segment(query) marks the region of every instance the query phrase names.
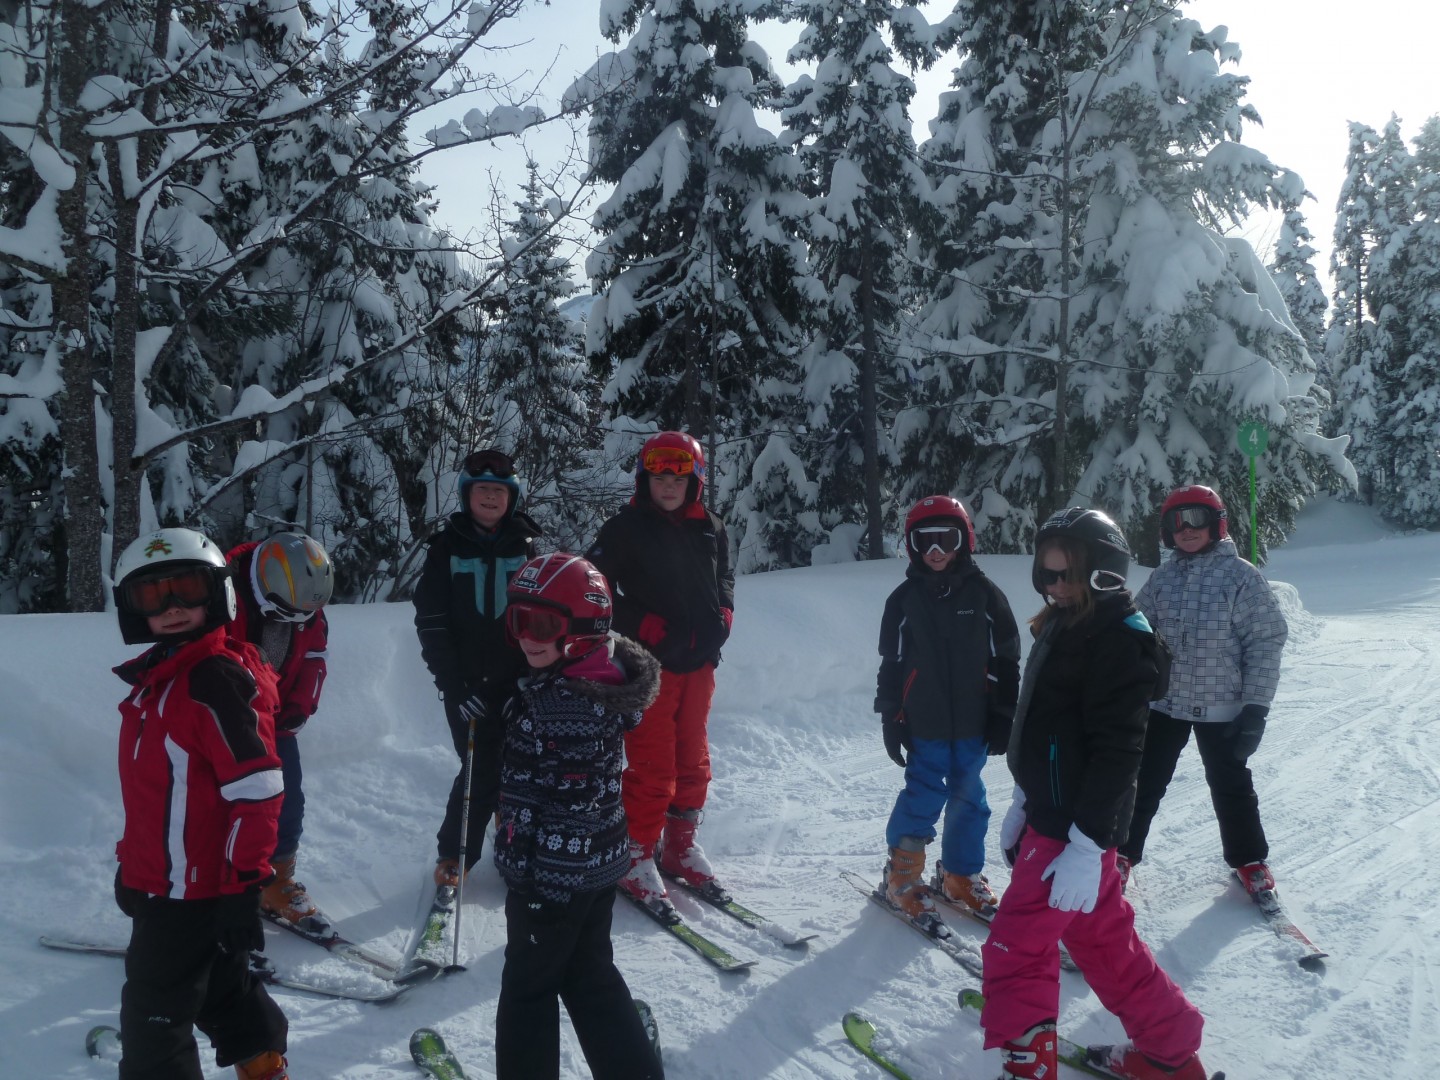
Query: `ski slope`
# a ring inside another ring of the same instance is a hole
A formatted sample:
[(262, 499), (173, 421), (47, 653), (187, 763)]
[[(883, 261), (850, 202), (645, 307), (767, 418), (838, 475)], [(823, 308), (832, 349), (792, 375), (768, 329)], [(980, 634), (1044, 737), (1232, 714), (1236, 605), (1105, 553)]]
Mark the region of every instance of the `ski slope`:
[[(1440, 890), (1440, 535), (1394, 536), (1355, 508), (1323, 503), (1303, 514), (1298, 532), (1266, 567), (1292, 621), (1278, 698), (1255, 767), (1279, 890), (1293, 917), (1331, 956), (1321, 973), (1303, 971), (1227, 876), (1197, 755), (1187, 750), (1130, 889), (1142, 935), (1208, 1019), (1203, 1062), (1231, 1077), (1429, 1076), (1440, 1036), (1440, 940), (1433, 917)], [(845, 868), (875, 878), (883, 859), (883, 827), (902, 775), (884, 753), (872, 705), (880, 608), (904, 570), (901, 560), (755, 575), (739, 580), (735, 632), (721, 668), (711, 731), (715, 776), (702, 836), (712, 860), (741, 902), (819, 938), (794, 951), (682, 897), (676, 902), (701, 931), (758, 962), (746, 975), (719, 974), (629, 906), (616, 907), (616, 957), (635, 994), (651, 1002), (660, 1024), (668, 1077), (873, 1079), (881, 1074), (843, 1040), (840, 1016), (858, 1008), (898, 1037), (886, 1047), (917, 1077), (992, 1079), (999, 1070), (973, 1019), (956, 1009), (954, 992), (974, 979), (838, 879)], [(113, 846), (120, 829), (115, 743), (121, 683), (108, 669), (129, 656), (110, 615), (0, 617), (0, 1077), (57, 1080), (114, 1076), (114, 1067), (85, 1057), (82, 1035), (94, 1023), (116, 1023), (123, 968), (114, 959), (53, 953), (36, 945), (39, 934), (125, 941), (128, 924), (112, 904)], [(421, 908), (443, 802), (456, 767), (440, 708), (419, 657), (408, 604), (332, 608), (331, 674), (319, 712), (302, 734), (308, 804), (299, 875), (351, 939), (399, 953)], [(299, 1080), (397, 1080), (418, 1077), (405, 1048), (412, 1029), (427, 1024), (440, 1030), (472, 1078), (492, 1077), (493, 1025), (504, 938), (503, 888), (487, 857), (468, 882), (461, 931), (467, 970), (380, 1007), (276, 991), (290, 1022), (290, 1073)], [(371, 986), (370, 977), (297, 938), (268, 931), (275, 965), (308, 978)], [(1061, 1028), (1077, 1041), (1119, 1041), (1124, 1034), (1075, 974), (1063, 974)], [(1026, 557), (979, 557), (1023, 620), (1037, 608)], [(1012, 786), (1000, 758), (986, 768), (993, 811), (1003, 815)], [(565, 1076), (589, 1076), (567, 1026), (563, 1048)], [(1008, 878), (992, 830), (988, 874), (999, 889)], [(956, 933), (980, 942), (984, 929), (955, 918)], [(208, 1077), (234, 1076), (216, 1068), (201, 1039)]]

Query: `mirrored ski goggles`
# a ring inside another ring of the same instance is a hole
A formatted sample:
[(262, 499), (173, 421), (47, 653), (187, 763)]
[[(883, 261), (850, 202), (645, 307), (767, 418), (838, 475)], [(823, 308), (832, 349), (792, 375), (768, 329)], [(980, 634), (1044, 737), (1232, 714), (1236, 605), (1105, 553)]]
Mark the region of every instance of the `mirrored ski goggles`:
[(159, 615), (176, 606), (190, 608), (203, 606), (210, 600), (212, 593), (212, 576), (209, 568), (195, 567), (164, 576), (132, 579), (124, 583), (121, 590), (123, 602), (130, 612), (146, 617)]
[(926, 527), (913, 529), (910, 533), (910, 542), (913, 550), (923, 555), (928, 555), (930, 551), (937, 548), (943, 553), (948, 554), (959, 550), (964, 541), (964, 533), (960, 527)]
[(642, 467), (646, 472), (657, 475), (667, 473), (685, 476), (691, 475), (695, 469), (695, 458), (689, 451), (675, 447), (656, 447), (645, 452), (642, 461)]
[(506, 608), (506, 623), (510, 634), (516, 638), (523, 638), (539, 644), (547, 644), (558, 640), (564, 636), (570, 621), (562, 614), (552, 609), (512, 603)]
[(1210, 527), (1214, 520), (1214, 512), (1211, 507), (1200, 505), (1176, 507), (1167, 513), (1165, 523), (1170, 532), (1174, 533), (1187, 528), (1205, 529)]
[(463, 472), (470, 476), (478, 476), (489, 475), (504, 479), (514, 477), (517, 472), (516, 466), (510, 457), (496, 450), (487, 450), (473, 453), (467, 456), (463, 463)]

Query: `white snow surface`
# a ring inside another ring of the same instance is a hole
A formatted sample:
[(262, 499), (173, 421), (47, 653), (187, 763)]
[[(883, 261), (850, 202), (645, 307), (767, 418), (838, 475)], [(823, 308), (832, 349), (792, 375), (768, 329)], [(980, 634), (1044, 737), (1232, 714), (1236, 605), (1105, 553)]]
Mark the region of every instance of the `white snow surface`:
[[(1228, 877), (1196, 752), (1185, 753), (1130, 889), (1141, 933), (1207, 1019), (1203, 1061), (1231, 1077), (1429, 1076), (1440, 1026), (1440, 943), (1432, 919), (1440, 885), (1440, 640), (1434, 613), (1440, 577), (1440, 535), (1393, 535), (1357, 508), (1321, 503), (1265, 568), (1292, 618), (1279, 695), (1254, 765), (1280, 893), (1297, 922), (1332, 954), (1320, 974), (1302, 970)], [(742, 902), (818, 938), (804, 951), (789, 950), (681, 897), (680, 907), (704, 933), (759, 961), (746, 975), (719, 974), (623, 902), (615, 910), (614, 951), (633, 992), (655, 1007), (669, 1078), (867, 1078), (880, 1074), (844, 1041), (839, 1019), (859, 1008), (890, 1032), (889, 1046), (915, 1077), (994, 1077), (999, 1071), (973, 1017), (958, 1012), (954, 993), (976, 980), (839, 879), (841, 869), (876, 877), (883, 858), (883, 828), (902, 776), (883, 751), (872, 703), (881, 603), (904, 572), (900, 559), (742, 577), (710, 726), (715, 777), (701, 834), (712, 862)], [(0, 616), (0, 771), (0, 1077), (112, 1077), (114, 1066), (87, 1059), (81, 1041), (91, 1024), (116, 1022), (123, 967), (117, 960), (42, 950), (41, 933), (124, 942), (128, 925), (112, 903), (113, 845), (122, 827), (114, 755), (121, 684), (107, 669), (131, 655), (109, 615)], [(382, 951), (404, 948), (429, 878), (443, 801), (457, 766), (437, 699), (419, 657), (409, 604), (333, 607), (330, 673), (320, 711), (302, 734), (308, 804), (299, 875), (349, 936)], [(472, 1077), (493, 1077), (493, 1022), (504, 947), (503, 887), (487, 856), (467, 886), (461, 945), (469, 969), (380, 1007), (275, 991), (289, 1019), (292, 1076), (375, 1080), (418, 1076), (405, 1049), (411, 1030), (426, 1024), (441, 1030)], [(1062, 1030), (1081, 1042), (1120, 1041), (1124, 1033), (1075, 974), (1062, 974)], [(311, 944), (269, 930), (268, 953), (281, 969), (318, 979), (377, 984)], [(980, 565), (1003, 587), (1021, 620), (1037, 608), (1025, 556), (979, 556)], [(1008, 878), (994, 835), (1012, 788), (1001, 758), (985, 768), (994, 812), (988, 876), (1001, 889)], [(564, 1021), (563, 1076), (589, 1076)], [(955, 919), (956, 932), (979, 943), (984, 929)], [(208, 1078), (234, 1075), (216, 1068), (201, 1036)]]

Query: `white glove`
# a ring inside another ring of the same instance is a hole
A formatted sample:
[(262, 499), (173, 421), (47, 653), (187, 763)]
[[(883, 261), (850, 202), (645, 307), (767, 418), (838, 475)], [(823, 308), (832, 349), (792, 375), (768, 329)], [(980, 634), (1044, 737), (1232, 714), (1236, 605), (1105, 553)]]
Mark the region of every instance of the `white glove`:
[(1065, 911), (1092, 912), (1097, 901), (1101, 875), (1101, 859), (1103, 851), (1073, 823), (1069, 831), (1069, 843), (1041, 874), (1042, 880), (1052, 879), (1050, 907)]
[(1018, 843), (1023, 832), (1026, 822), (1025, 804), (1026, 800), (1023, 790), (1016, 784), (1012, 794), (1012, 801), (1000, 827), (1000, 843), (1002, 851), (1009, 851)]

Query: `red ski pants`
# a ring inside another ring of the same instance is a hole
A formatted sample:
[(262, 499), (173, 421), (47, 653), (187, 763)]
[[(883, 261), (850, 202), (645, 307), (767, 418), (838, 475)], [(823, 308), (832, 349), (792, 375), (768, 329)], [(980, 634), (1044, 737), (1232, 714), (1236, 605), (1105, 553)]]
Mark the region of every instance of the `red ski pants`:
[(1199, 1050), (1204, 1019), (1157, 963), (1135, 930), (1133, 909), (1123, 896), (1113, 848), (1103, 852), (1101, 883), (1097, 902), (1092, 913), (1065, 912), (1049, 907), (1050, 883), (1040, 876), (1066, 844), (1029, 829), (1025, 831), (1013, 872), (983, 948), (985, 1005), (981, 1019), (987, 1049), (1018, 1038), (1034, 1025), (1059, 1016), (1059, 953), (1057, 942), (1062, 940), (1103, 1006), (1120, 1019), (1130, 1041), (1144, 1054), (1165, 1065), (1179, 1065)]
[(622, 800), (626, 811), (630, 838), (651, 851), (662, 834), (668, 809), (695, 810), (704, 806), (711, 774), (707, 733), (708, 717), (715, 686), (715, 665), (707, 664), (700, 669), (683, 675), (662, 669), (659, 694), (637, 727), (625, 733), (627, 763), (622, 782)]

